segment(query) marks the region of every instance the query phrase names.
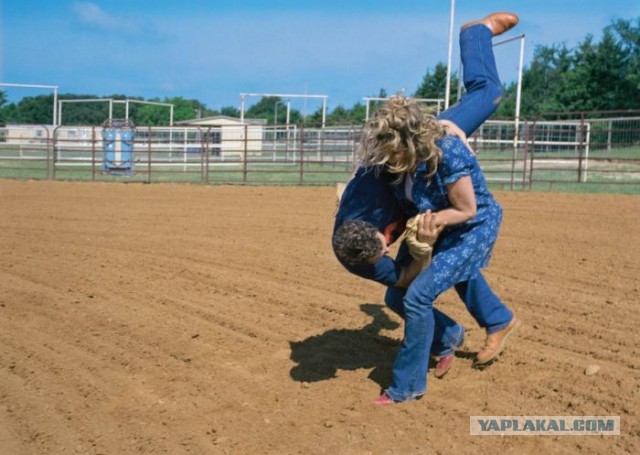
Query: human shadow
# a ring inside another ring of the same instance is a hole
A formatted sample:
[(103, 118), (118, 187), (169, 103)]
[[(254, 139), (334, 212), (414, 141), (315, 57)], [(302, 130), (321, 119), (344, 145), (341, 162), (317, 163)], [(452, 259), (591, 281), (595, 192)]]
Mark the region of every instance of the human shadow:
[(373, 318), (370, 323), (360, 329), (332, 329), (318, 335), (312, 336), (304, 340), (290, 342), (291, 352), (290, 359), (297, 363), (290, 371), (292, 379), (302, 382), (316, 382), (330, 379), (335, 377), (338, 370), (347, 370), (351, 371), (364, 368), (374, 368), (368, 378), (381, 385), (388, 383), (391, 372), (392, 361), (400, 343), (398, 340), (380, 334), (381, 329), (392, 330), (398, 328), (399, 324), (391, 319), (383, 310), (384, 306), (376, 304), (360, 304), (360, 310)]

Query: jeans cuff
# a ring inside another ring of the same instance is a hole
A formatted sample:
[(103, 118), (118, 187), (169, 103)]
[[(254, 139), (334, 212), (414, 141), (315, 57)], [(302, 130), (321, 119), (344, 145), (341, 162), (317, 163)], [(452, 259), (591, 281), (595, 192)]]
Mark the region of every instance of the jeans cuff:
[(385, 390), (386, 394), (392, 399), (396, 402), (400, 402), (416, 400), (422, 397), (426, 392), (426, 390), (420, 393), (410, 393), (406, 394), (406, 396), (402, 398), (397, 394), (391, 391), (391, 387), (390, 389)]
[(442, 352), (434, 354), (434, 355), (439, 357), (443, 357), (447, 355), (453, 354), (455, 351), (455, 349), (453, 348), (447, 348), (442, 351)]
[(495, 333), (503, 329), (509, 325), (513, 319), (514, 315), (512, 314), (510, 319), (507, 321), (487, 328), (486, 331), (488, 335)]

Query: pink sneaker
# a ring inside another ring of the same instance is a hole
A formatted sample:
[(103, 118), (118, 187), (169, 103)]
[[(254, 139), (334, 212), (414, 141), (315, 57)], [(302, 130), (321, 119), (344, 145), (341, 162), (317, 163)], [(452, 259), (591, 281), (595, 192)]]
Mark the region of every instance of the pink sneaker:
[(441, 357), (438, 361), (434, 369), (433, 373), (436, 378), (440, 379), (444, 377), (451, 367), (455, 357), (453, 353), (446, 355)]
[(388, 396), (386, 392), (384, 392), (374, 401), (374, 405), (381, 406), (385, 406), (392, 405), (396, 403), (392, 398)]

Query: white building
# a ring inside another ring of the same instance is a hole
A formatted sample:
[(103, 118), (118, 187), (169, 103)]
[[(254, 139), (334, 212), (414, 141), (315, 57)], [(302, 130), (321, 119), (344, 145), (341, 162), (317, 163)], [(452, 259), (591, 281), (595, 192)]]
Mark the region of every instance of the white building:
[(176, 127), (184, 126), (201, 128), (204, 135), (208, 138), (211, 154), (215, 156), (227, 156), (241, 154), (245, 151), (251, 152), (262, 151), (264, 131), (266, 124), (266, 120), (258, 119), (244, 119), (244, 124), (237, 118), (220, 115), (215, 116), (182, 121), (174, 123)]

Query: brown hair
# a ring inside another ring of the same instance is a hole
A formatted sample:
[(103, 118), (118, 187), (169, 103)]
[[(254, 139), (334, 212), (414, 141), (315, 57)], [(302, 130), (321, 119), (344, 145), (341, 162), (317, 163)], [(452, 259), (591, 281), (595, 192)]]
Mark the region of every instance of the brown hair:
[(431, 177), (436, 171), (442, 155), (441, 149), (434, 143), (445, 135), (444, 127), (438, 123), (437, 119), (431, 114), (422, 109), (416, 101), (402, 96), (396, 96), (387, 101), (365, 125), (361, 142), (363, 157), (363, 162), (367, 165), (386, 165), (390, 172), (398, 174), (414, 172), (418, 163), (425, 162), (428, 166), (427, 178)]
[(367, 222), (359, 220), (350, 220), (341, 225), (336, 231), (332, 240), (334, 252), (340, 261), (349, 264), (358, 264), (365, 263), (371, 258), (376, 256), (380, 253), (382, 248), (378, 233), (379, 232), (375, 226)]

